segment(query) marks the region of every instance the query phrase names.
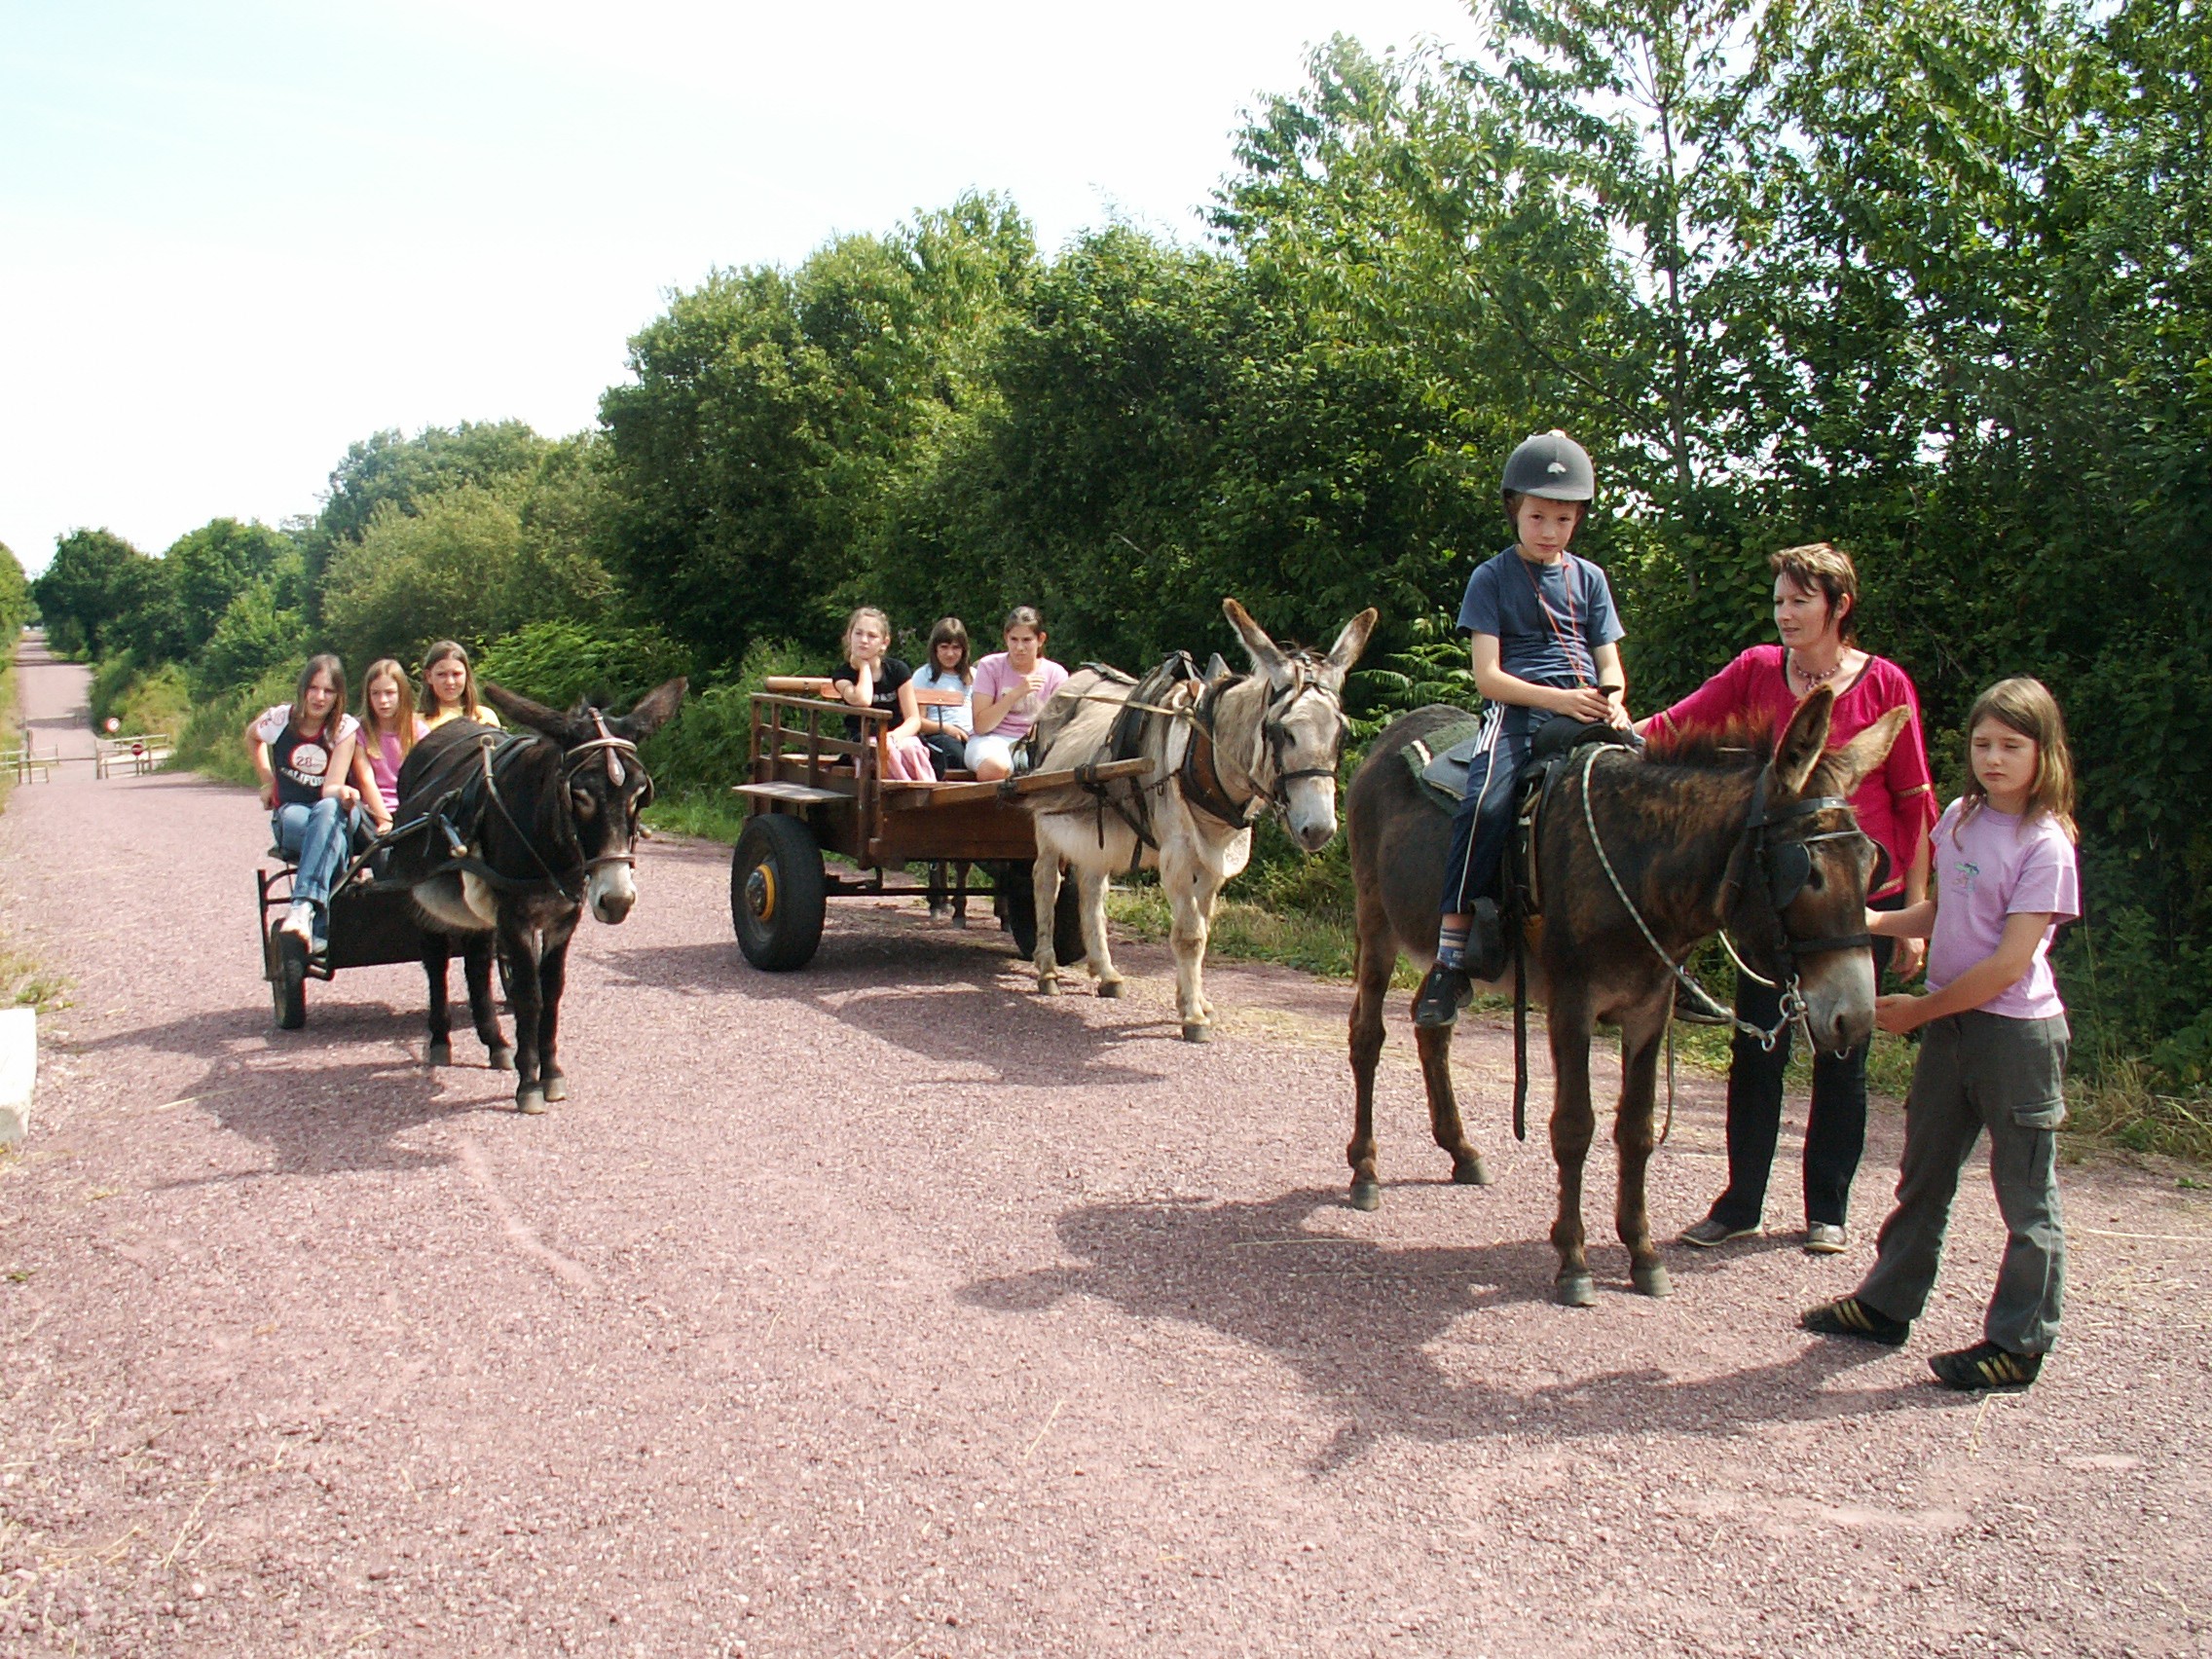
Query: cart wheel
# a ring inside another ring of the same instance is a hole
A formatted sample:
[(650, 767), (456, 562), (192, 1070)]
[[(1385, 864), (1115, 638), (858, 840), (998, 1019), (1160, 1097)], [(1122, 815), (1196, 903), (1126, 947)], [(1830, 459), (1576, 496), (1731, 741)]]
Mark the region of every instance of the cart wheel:
[(785, 814), (756, 813), (742, 831), (733, 857), (730, 891), (732, 921), (742, 952), (753, 967), (780, 973), (804, 967), (817, 951), (825, 920), (827, 892), (822, 855), (812, 830), (800, 820)]
[(305, 982), (307, 976), (307, 952), (303, 941), (293, 933), (279, 931), (275, 935), (276, 962), (271, 981), (275, 1014), (277, 1025), (284, 1030), (297, 1030), (304, 1026), (306, 1016)]

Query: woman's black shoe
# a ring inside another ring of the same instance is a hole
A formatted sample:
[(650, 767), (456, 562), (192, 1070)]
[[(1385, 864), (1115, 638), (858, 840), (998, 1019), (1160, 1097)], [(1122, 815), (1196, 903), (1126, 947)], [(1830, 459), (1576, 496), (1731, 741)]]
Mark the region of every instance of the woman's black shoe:
[(1472, 1000), (1473, 983), (1466, 971), (1438, 965), (1431, 968), (1416, 995), (1413, 1012), (1415, 1025), (1425, 1028), (1449, 1027), (1456, 1022), (1459, 1010)]

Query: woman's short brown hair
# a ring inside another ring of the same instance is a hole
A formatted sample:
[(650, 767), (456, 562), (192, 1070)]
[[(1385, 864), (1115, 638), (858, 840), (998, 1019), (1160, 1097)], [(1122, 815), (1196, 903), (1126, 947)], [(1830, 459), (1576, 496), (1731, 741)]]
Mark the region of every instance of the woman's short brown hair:
[[(1850, 556), (1825, 541), (1785, 548), (1770, 555), (1770, 568), (1777, 576), (1785, 576), (1801, 589), (1821, 592), (1827, 600), (1830, 616), (1837, 626), (1839, 638), (1845, 645), (1857, 644), (1858, 576)], [(1846, 600), (1849, 608), (1838, 609)]]

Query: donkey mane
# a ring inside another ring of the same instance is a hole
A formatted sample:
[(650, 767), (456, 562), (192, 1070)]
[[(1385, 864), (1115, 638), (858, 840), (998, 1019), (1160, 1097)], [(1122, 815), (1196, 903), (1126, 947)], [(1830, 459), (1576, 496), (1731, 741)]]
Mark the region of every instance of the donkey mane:
[(1773, 756), (1779, 737), (1770, 717), (1736, 715), (1715, 727), (1701, 726), (1678, 731), (1662, 724), (1651, 727), (1641, 756), (1644, 762), (1704, 771), (1755, 772), (1763, 768)]

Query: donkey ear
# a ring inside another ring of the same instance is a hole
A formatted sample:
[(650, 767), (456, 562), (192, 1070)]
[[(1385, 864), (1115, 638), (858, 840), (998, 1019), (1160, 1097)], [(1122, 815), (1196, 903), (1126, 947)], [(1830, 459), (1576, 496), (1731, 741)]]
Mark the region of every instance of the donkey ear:
[(1797, 708), (1779, 740), (1771, 768), (1775, 795), (1790, 800), (1802, 794), (1807, 782), (1823, 756), (1829, 728), (1834, 692), (1825, 685), (1806, 698)]
[(1235, 598), (1229, 597), (1221, 602), (1224, 613), (1238, 635), (1256, 670), (1268, 674), (1272, 680), (1279, 678), (1288, 670), (1288, 659), (1272, 639), (1250, 616)]
[(1379, 620), (1379, 611), (1371, 607), (1359, 613), (1345, 626), (1325, 659), (1325, 675), (1331, 683), (1340, 688), (1346, 675), (1364, 649)]
[(1883, 764), (1911, 717), (1909, 709), (1900, 706), (1890, 711), (1825, 758), (1820, 771), (1828, 793), (1849, 795), (1866, 776)]
[(563, 745), (578, 741), (579, 722), (575, 717), (550, 708), (490, 682), (481, 682), (478, 686), (482, 698), (512, 723), (537, 732)]
[(609, 731), (635, 742), (642, 742), (677, 713), (687, 688), (687, 679), (680, 676), (667, 682), (639, 701), (626, 716), (608, 720)]

